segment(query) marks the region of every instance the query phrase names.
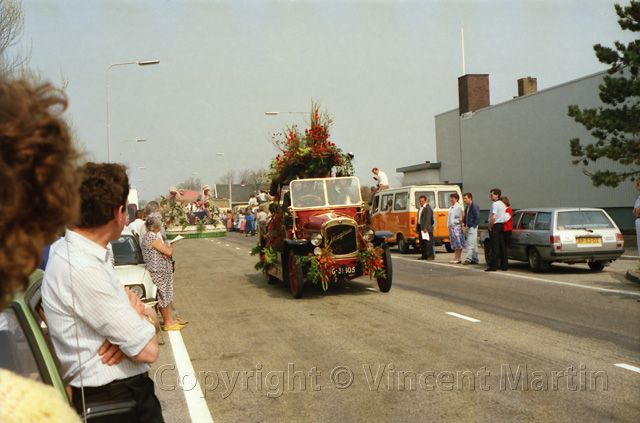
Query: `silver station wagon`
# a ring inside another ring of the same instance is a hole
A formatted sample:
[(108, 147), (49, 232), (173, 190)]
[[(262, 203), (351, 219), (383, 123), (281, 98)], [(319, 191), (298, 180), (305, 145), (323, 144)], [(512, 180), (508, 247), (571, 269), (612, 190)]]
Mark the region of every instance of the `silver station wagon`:
[[(541, 208), (539, 209), (524, 209), (516, 211), (513, 220), (513, 230), (507, 250), (509, 259), (528, 261), (531, 271), (538, 272), (548, 270), (552, 262), (577, 263), (588, 263), (591, 270), (599, 271), (624, 254), (624, 242), (622, 234), (614, 222), (604, 210), (595, 208)], [(490, 262), (492, 253), (489, 241), (488, 231), (483, 231), (482, 236), (486, 262)]]

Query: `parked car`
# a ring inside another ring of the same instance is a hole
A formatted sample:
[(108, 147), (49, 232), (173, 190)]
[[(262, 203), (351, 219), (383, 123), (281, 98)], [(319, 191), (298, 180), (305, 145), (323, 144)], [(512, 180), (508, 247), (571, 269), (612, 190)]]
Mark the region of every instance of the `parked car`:
[[(50, 338), (41, 305), (41, 285), (44, 272), (37, 270), (31, 275), (29, 285), (26, 291), (15, 295), (10, 303), (0, 313), (0, 367), (11, 371), (26, 378), (53, 386), (63, 397), (68, 399), (71, 407), (70, 391), (66, 387), (62, 379), (58, 360)], [(101, 402), (86, 403), (86, 411), (87, 421), (96, 423), (111, 421), (125, 422), (135, 418), (135, 403), (131, 401), (120, 401), (111, 399)]]
[(434, 240), (436, 245), (444, 244), (447, 251), (452, 252), (449, 239), (449, 233), (446, 222), (450, 204), (450, 195), (456, 193), (462, 198), (462, 193), (459, 185), (421, 185), (387, 189), (375, 194), (372, 201), (371, 214), (371, 226), (374, 231), (389, 231), (392, 235), (385, 240), (391, 245), (397, 245), (400, 254), (408, 254), (410, 245), (419, 250), (420, 237), (415, 232), (419, 207), (419, 197), (425, 195), (428, 199), (429, 204), (433, 211), (436, 224), (434, 228)]
[[(604, 210), (596, 208), (541, 208), (517, 210), (514, 214), (512, 235), (507, 249), (509, 259), (528, 261), (531, 271), (538, 272), (547, 270), (552, 262), (561, 262), (570, 264), (587, 262), (591, 270), (599, 271), (624, 254), (624, 241), (621, 232), (614, 222)], [(488, 231), (483, 231), (481, 235), (486, 260), (488, 265), (493, 256), (489, 241)]]
[[(377, 268), (376, 279), (380, 291), (389, 292), (392, 282), (392, 267), (389, 246), (383, 241), (392, 234), (388, 232), (374, 232), (366, 223), (366, 211), (361, 198), (359, 180), (353, 177), (296, 179), (291, 182), (282, 206), (278, 206), (270, 225), (268, 233), (261, 239), (259, 247), (261, 263), (269, 263), (264, 269), (270, 284), (282, 279), (289, 284), (294, 298), (301, 298), (304, 285), (310, 274), (310, 258), (319, 257), (329, 251), (332, 256), (330, 267), (331, 280), (335, 282), (346, 281), (360, 277), (371, 271), (371, 256), (375, 255), (374, 264)], [(282, 197), (280, 192), (276, 198)]]
[(149, 273), (147, 270), (138, 238), (132, 234), (129, 229), (125, 228), (122, 233), (119, 239), (111, 242), (114, 254), (116, 275), (123, 285), (129, 288), (145, 302), (155, 301), (157, 298), (157, 288), (153, 282)]

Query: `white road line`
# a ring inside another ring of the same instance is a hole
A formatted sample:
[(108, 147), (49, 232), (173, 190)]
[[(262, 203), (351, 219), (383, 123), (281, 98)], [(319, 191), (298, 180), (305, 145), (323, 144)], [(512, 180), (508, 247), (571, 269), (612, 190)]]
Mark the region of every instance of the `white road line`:
[[(199, 382), (196, 377), (194, 389), (183, 389), (190, 416), (191, 422), (214, 423), (208, 408)], [(168, 332), (175, 360), (179, 375), (196, 375), (182, 337), (179, 331), (170, 331)]]
[(228, 244), (224, 244), (228, 247), (231, 245)]
[(446, 314), (462, 319), (470, 321), (476, 323), (481, 321), (477, 319), (476, 319), (466, 316), (453, 312), (446, 312)]
[(620, 363), (619, 364), (615, 364), (613, 365), (619, 367), (629, 370), (639, 373), (640, 373), (640, 368), (628, 364)]
[(240, 247), (236, 247), (236, 250), (240, 250), (241, 248)]
[[(512, 272), (493, 272), (493, 275), (513, 277), (540, 282), (561, 285), (574, 287), (610, 293), (614, 293), (640, 297), (640, 293), (636, 292), (625, 291), (582, 285), (568, 282), (564, 282), (516, 274)], [(450, 267), (454, 267), (458, 269), (470, 271), (481, 272), (485, 270), (481, 269), (470, 268), (470, 266), (463, 266), (445, 263), (440, 263), (433, 261), (427, 262), (416, 262), (424, 265), (429, 264)], [(411, 261), (417, 261), (414, 259), (400, 257), (393, 255), (393, 260), (397, 259)]]

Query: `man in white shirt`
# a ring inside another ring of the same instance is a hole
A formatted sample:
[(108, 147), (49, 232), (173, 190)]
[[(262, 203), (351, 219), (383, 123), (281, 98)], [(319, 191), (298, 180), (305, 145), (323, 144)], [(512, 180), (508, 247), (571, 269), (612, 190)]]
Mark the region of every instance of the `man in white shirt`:
[(376, 191), (376, 192), (380, 192), (382, 190), (388, 189), (389, 187), (389, 183), (387, 175), (382, 171), (381, 171), (377, 168), (373, 168), (371, 172), (375, 174), (374, 179), (376, 179), (378, 183), (378, 187)]
[[(80, 221), (77, 227), (69, 231), (51, 247), (50, 256), (42, 287), (43, 305), (52, 340), (61, 365), (63, 379), (71, 387), (74, 406), (81, 415), (84, 410), (81, 392), (83, 387), (86, 402), (108, 400), (134, 400), (139, 422), (163, 422), (162, 414), (159, 402), (153, 391), (153, 382), (146, 374), (158, 356), (155, 314), (152, 308), (146, 308), (135, 295), (125, 290), (115, 275), (111, 260), (110, 242), (118, 239), (125, 224), (129, 186), (125, 168), (121, 165), (88, 163), (79, 168), (81, 179), (80, 193), (81, 201)], [(104, 363), (98, 352), (104, 348), (105, 339), (123, 353), (112, 363)]]
[(490, 212), (489, 231), (491, 248), (493, 253), (493, 259), (489, 266), (485, 271), (495, 271), (499, 268), (504, 271), (508, 270), (508, 260), (506, 246), (504, 236), (504, 227), (506, 208), (505, 204), (500, 200), (501, 194), (501, 189), (492, 189), (490, 192), (490, 197), (492, 201)]

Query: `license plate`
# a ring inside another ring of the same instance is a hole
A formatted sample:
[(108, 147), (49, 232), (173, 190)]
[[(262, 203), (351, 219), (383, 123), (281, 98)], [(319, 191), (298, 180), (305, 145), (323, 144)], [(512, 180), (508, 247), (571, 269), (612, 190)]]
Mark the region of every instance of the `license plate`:
[(355, 274), (356, 272), (356, 266), (340, 266), (342, 267), (337, 267), (332, 269), (332, 273), (337, 276), (342, 275), (348, 275)]
[(577, 237), (576, 240), (576, 244), (579, 246), (601, 246), (602, 242), (601, 237)]

